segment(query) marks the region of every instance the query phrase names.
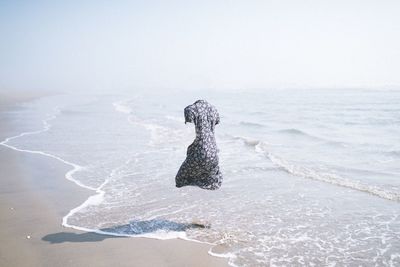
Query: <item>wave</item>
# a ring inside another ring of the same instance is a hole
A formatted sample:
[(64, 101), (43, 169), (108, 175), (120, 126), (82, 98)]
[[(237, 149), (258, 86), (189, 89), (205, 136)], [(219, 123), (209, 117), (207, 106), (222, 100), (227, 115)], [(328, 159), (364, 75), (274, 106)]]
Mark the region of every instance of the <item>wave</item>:
[[(148, 131), (150, 135), (150, 141), (147, 143), (151, 146), (157, 146), (164, 143), (177, 142), (181, 140), (184, 136), (184, 132), (179, 129), (174, 129), (177, 127), (173, 127), (167, 126), (162, 124), (157, 121), (146, 119), (140, 118), (139, 116), (135, 115), (133, 109), (128, 106), (127, 103), (132, 101), (132, 99), (126, 100), (118, 101), (114, 102), (113, 105), (116, 111), (126, 114), (126, 116), (128, 123), (141, 127)], [(173, 116), (169, 115), (165, 115), (164, 118), (170, 121), (178, 122), (183, 124), (183, 119)]]
[(294, 128), (287, 128), (289, 129), (285, 129), (279, 130), (276, 132), (281, 133), (297, 136), (299, 136), (306, 137), (312, 139), (318, 140), (322, 140), (326, 141), (324, 139), (307, 133), (304, 131)]
[(367, 193), (377, 196), (384, 199), (395, 201), (400, 201), (400, 195), (399, 193), (386, 190), (377, 186), (369, 185), (364, 184), (358, 181), (354, 181), (347, 179), (335, 174), (327, 173), (322, 173), (309, 168), (292, 164), (270, 153), (267, 153), (267, 157), (275, 164), (280, 167), (287, 172), (293, 175), (300, 177), (311, 179), (336, 185)]
[(293, 128), (290, 128), (286, 129), (278, 130), (278, 132), (291, 134), (302, 135), (307, 135), (308, 137), (308, 134), (298, 129)]
[(258, 123), (246, 121), (240, 121), (239, 123), (240, 125), (254, 127), (261, 128), (265, 127), (265, 125)]
[(181, 123), (184, 123), (184, 121), (183, 117), (181, 117), (183, 118), (174, 116), (168, 115), (166, 115), (165, 118), (169, 120)]
[(323, 142), (321, 143), (329, 146), (346, 147), (350, 146), (350, 143), (341, 141), (332, 140), (321, 137), (316, 136), (308, 133), (304, 131), (294, 128), (291, 128), (287, 129), (280, 130), (276, 131), (279, 133), (283, 133), (291, 135), (301, 136), (309, 139), (310, 140)]
[(73, 179), (72, 174), (76, 172), (80, 171), (84, 169), (82, 166), (72, 163), (61, 158), (57, 156), (41, 151), (37, 150), (33, 150), (23, 149), (8, 144), (10, 141), (24, 136), (31, 135), (39, 134), (47, 131), (51, 129), (51, 125), (50, 125), (49, 121), (54, 120), (61, 111), (57, 107), (54, 114), (50, 115), (46, 119), (42, 120), (43, 128), (39, 130), (34, 131), (24, 132), (15, 136), (9, 137), (2, 141), (0, 144), (10, 149), (21, 152), (25, 152), (33, 154), (38, 154), (53, 158), (73, 167), (74, 168), (66, 173), (65, 178), (77, 184), (78, 185), (87, 189), (94, 190), (94, 188), (84, 185), (80, 181)]
[(395, 201), (400, 201), (400, 193), (395, 191), (389, 191), (380, 187), (371, 185), (364, 184), (359, 181), (347, 179), (335, 174), (317, 171), (307, 167), (295, 165), (280, 157), (275, 155), (268, 151), (268, 147), (269, 143), (260, 140), (245, 138), (247, 137), (234, 137), (234, 139), (243, 141), (244, 144), (248, 146), (253, 147), (256, 152), (264, 155), (274, 164), (286, 172), (292, 175), (299, 177), (310, 179), (335, 185), (348, 188), (362, 192), (368, 193), (375, 196), (385, 199)]
[(62, 158), (52, 154), (43, 151), (37, 150), (22, 149), (11, 145), (7, 144), (12, 140), (25, 136), (30, 135), (34, 135), (42, 133), (51, 130), (51, 125), (49, 122), (57, 118), (57, 117), (61, 112), (60, 108), (56, 108), (55, 113), (42, 120), (43, 128), (39, 130), (34, 131), (24, 132), (15, 136), (9, 137), (2, 141), (0, 144), (8, 148), (16, 151), (29, 153), (32, 154), (37, 154), (49, 157), (57, 160), (63, 163), (72, 167), (65, 175), (66, 179), (73, 182), (81, 187), (89, 190), (96, 191), (97, 194), (89, 197), (83, 204), (76, 208), (71, 210), (67, 215), (63, 217), (62, 224), (64, 226), (74, 228), (74, 226), (67, 224), (68, 218), (77, 212), (82, 208), (94, 203), (95, 199), (97, 202), (101, 201), (102, 197), (105, 193), (100, 189), (106, 184), (104, 183), (98, 188), (91, 187), (84, 184), (78, 180), (74, 179), (73, 174), (74, 174), (85, 169), (84, 167), (74, 163), (68, 161)]
[(7, 138), (0, 142), (0, 145), (16, 151), (33, 154), (37, 154), (52, 158), (72, 167), (65, 175), (66, 179), (73, 182), (80, 187), (96, 192), (96, 194), (90, 196), (80, 205), (70, 210), (62, 219), (62, 226), (71, 228), (88, 232), (92, 232), (107, 235), (115, 236), (138, 237), (142, 237), (165, 240), (166, 239), (173, 239), (178, 238), (194, 242), (202, 243), (212, 245), (216, 245), (211, 243), (210, 243), (188, 238), (184, 231), (162, 231), (155, 233), (150, 233), (136, 234), (120, 232), (107, 231), (107, 229), (94, 229), (68, 223), (69, 218), (86, 207), (93, 205), (98, 205), (103, 202), (105, 193), (103, 189), (105, 185), (110, 181), (107, 178), (100, 186), (96, 187), (87, 186), (72, 176), (79, 171), (84, 171), (86, 168), (77, 164), (68, 161), (55, 155), (42, 151), (36, 150), (22, 149), (9, 144), (10, 141), (24, 136), (40, 134), (50, 130), (52, 126), (51, 127), (50, 121), (54, 120), (62, 112), (57, 107), (55, 113), (47, 116), (46, 118), (42, 120), (43, 128), (39, 130), (20, 133), (20, 134)]
[(132, 109), (126, 104), (128, 101), (118, 101), (113, 103), (112, 103), (116, 111), (127, 114), (131, 114), (132, 113)]
[(160, 125), (148, 122), (140, 119), (132, 114), (133, 112), (132, 108), (131, 108), (126, 104), (131, 100), (123, 100), (121, 101), (117, 101), (112, 103), (116, 111), (119, 112), (129, 115), (127, 119), (129, 123), (141, 126), (150, 132), (151, 139), (150, 144), (155, 145), (160, 136), (159, 132), (160, 133), (165, 132), (166, 128)]
[(228, 136), (235, 140), (239, 140), (243, 142), (246, 146), (254, 147), (254, 149), (257, 145), (262, 144), (269, 145), (273, 145), (264, 141), (259, 140), (241, 136), (233, 136), (228, 134)]
[(400, 157), (400, 150), (392, 150), (388, 151), (385, 151), (381, 153), (384, 154), (384, 155), (393, 157), (398, 158)]

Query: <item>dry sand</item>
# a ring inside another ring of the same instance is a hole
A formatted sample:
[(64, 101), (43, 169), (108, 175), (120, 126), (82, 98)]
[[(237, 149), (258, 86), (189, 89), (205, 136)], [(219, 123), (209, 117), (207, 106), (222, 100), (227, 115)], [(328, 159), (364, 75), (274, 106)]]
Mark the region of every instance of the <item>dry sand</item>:
[[(159, 240), (144, 238), (127, 238), (115, 237), (79, 231), (61, 226), (62, 217), (72, 208), (83, 202), (92, 193), (63, 178), (68, 167), (56, 160), (44, 156), (18, 152), (0, 145), (0, 266), (144, 266), (228, 266), (226, 259), (209, 256), (207, 252), (211, 247), (203, 244), (176, 239), (172, 240)], [(6, 111), (13, 107), (15, 102), (33, 99), (32, 95), (26, 96), (22, 95), (9, 97), (2, 93), (0, 103), (0, 140), (4, 140), (9, 132)]]

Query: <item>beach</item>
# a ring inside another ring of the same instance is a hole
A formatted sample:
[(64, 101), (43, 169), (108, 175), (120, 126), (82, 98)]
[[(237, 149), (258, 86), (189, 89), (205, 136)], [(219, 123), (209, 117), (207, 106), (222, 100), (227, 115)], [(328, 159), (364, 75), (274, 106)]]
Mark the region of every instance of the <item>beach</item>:
[(400, 267), (400, 76), (397, 71), (400, 67), (400, 1), (216, 1), (73, 1), (0, 1), (0, 12), (0, 152), (0, 266), (137, 266), (206, 267), (210, 266), (255, 267), (329, 266)]
[[(288, 90), (279, 91), (225, 92), (198, 91), (176, 93), (133, 90), (104, 93), (92, 92), (30, 96), (15, 104), (16, 95), (7, 103), (2, 96), (3, 110), (0, 114), (1, 209), (1, 265), (8, 266), (122, 266), (353, 266), (397, 266), (400, 262), (400, 197), (398, 127), (400, 91), (349, 90), (339, 89), (321, 93), (317, 90)], [(195, 136), (193, 123), (184, 123), (183, 108), (198, 99), (205, 99), (219, 110), (220, 122), (215, 129), (220, 169), (223, 175), (222, 186), (217, 190), (205, 190), (195, 186), (176, 187), (174, 178)]]
[[(72, 209), (84, 202), (93, 192), (78, 186), (65, 178), (65, 174), (70, 170), (69, 166), (55, 159), (44, 156), (13, 150), (4, 146), (0, 146), (0, 257), (0, 266), (228, 266), (226, 259), (210, 256), (208, 252), (210, 245), (178, 239), (161, 240), (139, 237), (121, 237), (80, 231), (61, 226), (62, 218)], [(18, 129), (13, 129), (13, 125), (8, 117), (7, 112), (18, 110), (17, 103), (34, 99), (41, 95), (28, 96), (23, 94), (2, 93), (0, 103), (0, 139), (3, 140), (13, 134), (18, 134)]]

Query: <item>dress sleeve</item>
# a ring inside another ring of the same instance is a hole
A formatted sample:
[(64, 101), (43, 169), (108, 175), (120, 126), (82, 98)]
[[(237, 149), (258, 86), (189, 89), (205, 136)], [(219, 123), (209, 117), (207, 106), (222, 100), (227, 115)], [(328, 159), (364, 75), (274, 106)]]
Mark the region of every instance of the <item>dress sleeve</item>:
[(215, 123), (216, 125), (220, 123), (220, 117), (218, 111), (215, 111)]
[(195, 115), (193, 110), (191, 106), (189, 106), (184, 109), (185, 125), (188, 122), (192, 123), (195, 122)]
[(213, 105), (211, 111), (212, 112), (211, 116), (214, 123), (214, 125), (216, 125), (220, 123), (220, 118), (219, 114), (217, 110)]

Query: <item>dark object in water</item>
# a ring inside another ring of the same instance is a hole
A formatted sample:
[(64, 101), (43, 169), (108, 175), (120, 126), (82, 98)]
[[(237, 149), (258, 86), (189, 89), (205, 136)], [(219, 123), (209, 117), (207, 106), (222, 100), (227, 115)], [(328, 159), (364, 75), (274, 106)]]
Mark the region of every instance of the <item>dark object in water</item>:
[(220, 188), (223, 178), (219, 168), (219, 161), (217, 153), (218, 151), (214, 134), (215, 125), (219, 123), (219, 114), (215, 107), (204, 100), (199, 100), (184, 109), (185, 122), (193, 122), (195, 125), (196, 137), (192, 144), (188, 147), (186, 159), (181, 166), (176, 176), (176, 187), (191, 186), (197, 186), (203, 189), (214, 190)]

